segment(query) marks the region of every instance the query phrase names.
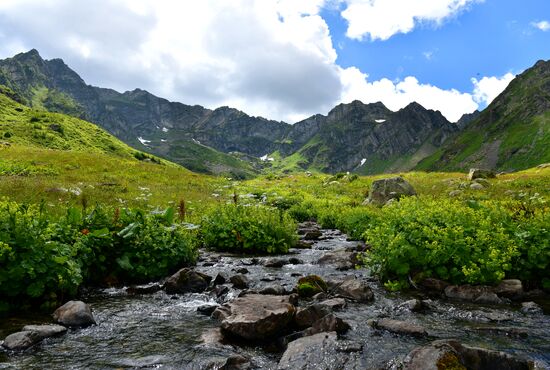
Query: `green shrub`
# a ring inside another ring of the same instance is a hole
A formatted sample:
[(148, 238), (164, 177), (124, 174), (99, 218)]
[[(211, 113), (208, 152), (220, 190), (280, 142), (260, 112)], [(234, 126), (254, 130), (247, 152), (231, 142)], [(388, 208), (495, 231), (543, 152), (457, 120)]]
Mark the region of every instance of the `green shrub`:
[(300, 222), (316, 220), (318, 215), (316, 207), (312, 201), (303, 201), (294, 205), (289, 208), (288, 213), (291, 217)]
[(223, 251), (228, 251), (240, 253), (254, 253), (265, 254), (285, 253), (297, 242), (296, 223), (283, 211), (262, 206), (244, 206), (232, 205), (222, 205), (211, 210), (203, 219), (201, 227), (201, 234), (204, 244), (208, 247)]
[(512, 267), (512, 262), (518, 254), (516, 242), (508, 231), (510, 220), (509, 214), (501, 207), (489, 202), (481, 204), (474, 202), (467, 204), (458, 201), (446, 199), (435, 200), (429, 199), (405, 198), (398, 202), (382, 208), (380, 216), (373, 227), (366, 230), (364, 234), (365, 240), (372, 245), (372, 250), (365, 255), (364, 261), (385, 280), (395, 280), (402, 286), (406, 285), (408, 277), (418, 274), (435, 277), (455, 283), (490, 283), (500, 281)]
[(361, 207), (343, 208), (339, 214), (336, 223), (336, 227), (347, 234), (351, 239), (358, 240), (362, 238), (364, 231), (370, 228), (378, 222), (377, 217), (378, 219), (380, 213), (379, 208), (367, 206), (359, 206)]

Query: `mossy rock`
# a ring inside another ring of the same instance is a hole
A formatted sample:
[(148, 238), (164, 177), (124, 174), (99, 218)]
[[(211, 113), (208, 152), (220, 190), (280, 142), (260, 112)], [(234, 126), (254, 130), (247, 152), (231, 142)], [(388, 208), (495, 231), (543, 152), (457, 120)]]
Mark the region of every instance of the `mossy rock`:
[(318, 293), (322, 292), (326, 292), (328, 289), (326, 282), (320, 277), (316, 275), (309, 275), (299, 279), (297, 285), (297, 291), (300, 297), (306, 298), (311, 297)]

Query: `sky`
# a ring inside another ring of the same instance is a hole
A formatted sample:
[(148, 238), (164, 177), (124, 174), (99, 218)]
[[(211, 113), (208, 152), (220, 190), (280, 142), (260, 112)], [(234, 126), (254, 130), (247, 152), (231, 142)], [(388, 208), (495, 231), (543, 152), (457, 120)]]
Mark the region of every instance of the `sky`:
[(513, 77), (542, 59), (550, 60), (550, 0), (175, 0), (0, 0), (0, 59), (36, 48), (45, 59), (61, 58), (89, 84), (123, 91), (141, 88), (161, 97), (191, 105), (198, 104), (211, 108), (231, 106), (253, 115), (293, 123), (317, 113), (325, 114), (337, 104), (360, 100), (365, 103), (382, 101), (391, 110), (399, 110), (414, 100), (429, 109), (439, 110), (449, 121), (456, 121), (464, 114), (485, 108), (507, 85)]

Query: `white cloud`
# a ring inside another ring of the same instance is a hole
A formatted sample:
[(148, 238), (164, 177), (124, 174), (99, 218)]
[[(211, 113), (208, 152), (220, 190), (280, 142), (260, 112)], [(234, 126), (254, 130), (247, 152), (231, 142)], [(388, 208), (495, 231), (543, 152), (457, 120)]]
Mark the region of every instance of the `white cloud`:
[(550, 29), (550, 22), (549, 22), (545, 20), (537, 22), (532, 22), (531, 25), (536, 28), (537, 28), (542, 31), (549, 31)]
[(361, 40), (366, 37), (372, 40), (386, 40), (398, 33), (407, 33), (413, 30), (416, 25), (423, 22), (429, 22), (438, 25), (466, 8), (473, 3), (484, 0), (342, 0), (348, 5), (341, 15), (348, 21), (347, 37)]
[(474, 85), (473, 97), (476, 102), (481, 105), (488, 105), (505, 89), (515, 76), (511, 73), (507, 73), (500, 77), (484, 77), (479, 80), (475, 78), (472, 78), (472, 82)]
[[(188, 104), (198, 104), (213, 108), (225, 105), (235, 107), (253, 115), (294, 122), (316, 113), (326, 113), (337, 103), (360, 99), (366, 103), (380, 101), (394, 111), (415, 100), (427, 108), (440, 110), (451, 121), (476, 109), (478, 103), (488, 100), (489, 92), (484, 79), (480, 80), (480, 96), (487, 93), (487, 98), (475, 98), (470, 94), (422, 83), (412, 76), (396, 82), (385, 79), (369, 82), (366, 74), (354, 67), (344, 69), (339, 66), (328, 26), (319, 13), (322, 6), (332, 6), (340, 0), (236, 0), (231, 2), (215, 0), (188, 1), (164, 0), (97, 0), (93, 2), (80, 2), (76, 7), (73, 0), (0, 0), (0, 57), (8, 57), (19, 51), (36, 48), (47, 58), (62, 58), (89, 83), (123, 91), (138, 87), (163, 97)], [(357, 34), (380, 38), (412, 29), (418, 21), (440, 22), (476, 0), (383, 0), (392, 5), (397, 14), (383, 13), (387, 10), (380, 0), (363, 1), (349, 0), (345, 15), (354, 16), (349, 9), (374, 9), (390, 27), (356, 29)], [(360, 24), (361, 18), (350, 20), (350, 30)]]
[(414, 77), (410, 76), (399, 82), (393, 82), (385, 78), (377, 81), (369, 82), (368, 75), (363, 73), (355, 67), (345, 68), (340, 70), (344, 87), (342, 97), (342, 102), (349, 102), (357, 99), (365, 103), (369, 103), (381, 101), (390, 109), (395, 111), (404, 107), (410, 103), (415, 101), (428, 109), (438, 110), (448, 119), (453, 122), (458, 120), (465, 113), (472, 113), (478, 106), (471, 95), (466, 93), (462, 93), (454, 89), (448, 90), (444, 90), (428, 84), (422, 84)]

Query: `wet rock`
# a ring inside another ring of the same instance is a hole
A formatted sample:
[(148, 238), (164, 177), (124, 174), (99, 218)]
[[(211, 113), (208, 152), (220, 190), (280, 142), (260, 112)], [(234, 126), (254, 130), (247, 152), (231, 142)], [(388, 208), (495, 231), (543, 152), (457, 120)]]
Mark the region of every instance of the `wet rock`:
[(211, 267), (215, 265), (215, 263), (213, 262), (206, 262), (202, 263), (202, 266), (205, 267)]
[(503, 300), (498, 297), (496, 293), (492, 292), (483, 292), (473, 300), (474, 303), (485, 304), (502, 304)]
[(482, 295), (487, 293), (491, 293), (490, 287), (484, 286), (460, 285), (461, 286), (451, 285), (444, 289), (445, 296), (448, 298), (460, 300), (473, 301)]
[(235, 271), (240, 274), (245, 274), (249, 273), (249, 270), (248, 269), (243, 267), (244, 268), (240, 268)]
[(523, 290), (523, 286), (521, 281), (517, 279), (504, 279), (494, 288), (494, 292), (499, 296), (500, 296), (512, 299), (520, 299), (524, 292)]
[(254, 258), (243, 260), (242, 259), (240, 263), (245, 266), (249, 266), (258, 265), (260, 261), (259, 260), (258, 258), (254, 257)]
[(313, 369), (320, 370), (338, 370), (351, 367), (353, 360), (348, 353), (338, 351), (337, 333), (333, 332), (321, 333), (297, 339), (289, 343), (287, 348), (278, 364), (277, 370), (309, 370)]
[(353, 269), (359, 262), (357, 258), (357, 252), (350, 252), (344, 249), (326, 253), (316, 262), (321, 265), (328, 265), (326, 264), (334, 265), (337, 270), (346, 270)]
[(314, 322), (311, 327), (305, 330), (304, 333), (305, 336), (313, 335), (324, 332), (335, 332), (339, 334), (345, 333), (351, 328), (349, 324), (340, 318), (331, 313)]
[(140, 285), (136, 285), (128, 287), (126, 290), (127, 293), (132, 295), (149, 294), (155, 293), (161, 290), (162, 286), (157, 283), (150, 283), (152, 284)]
[(415, 299), (414, 299), (403, 302), (399, 307), (405, 308), (413, 312), (417, 312), (421, 311), (425, 308), (421, 300)]
[(206, 345), (215, 345), (219, 344), (223, 342), (223, 336), (220, 328), (210, 328), (202, 332), (201, 337), (201, 342)]
[(368, 198), (365, 202), (366, 203), (378, 205), (383, 205), (393, 199), (398, 199), (405, 196), (411, 196), (416, 195), (416, 192), (410, 183), (409, 183), (401, 177), (394, 177), (374, 181), (371, 186)]
[(300, 239), (297, 243), (294, 247), (294, 248), (299, 249), (311, 249), (313, 244), (313, 242), (311, 241)]
[(213, 281), (214, 286), (218, 285), (225, 284), (229, 279), (226, 273), (222, 272), (219, 272), (215, 277)]
[(9, 350), (16, 351), (21, 351), (26, 349), (36, 344), (42, 340), (42, 339), (38, 333), (31, 331), (21, 331), (8, 335), (4, 340), (2, 344), (3, 347)]
[(450, 284), (442, 280), (434, 278), (426, 278), (419, 283), (420, 287), (426, 290), (436, 292), (443, 292), (449, 285)]
[(259, 294), (268, 295), (284, 295), (288, 294), (288, 293), (284, 287), (278, 284), (273, 284), (265, 287), (259, 291)]
[(301, 259), (294, 257), (290, 258), (289, 257), (288, 263), (294, 265), (302, 264), (304, 263)]
[(532, 369), (534, 365), (532, 361), (523, 360), (502, 352), (465, 346), (454, 340), (439, 340), (415, 349), (407, 355), (403, 362), (403, 370), (429, 370), (452, 369), (487, 370), (493, 369), (520, 370), (525, 370)]
[(256, 294), (250, 294), (243, 297), (239, 297), (231, 302), (216, 309), (212, 316), (222, 320), (221, 324), (222, 332), (229, 337), (233, 336), (247, 340), (265, 340), (273, 337), (285, 331), (293, 318), (296, 310), (292, 302), (293, 300), (291, 296), (260, 295)]
[(218, 370), (244, 370), (251, 369), (251, 363), (249, 359), (243, 356), (239, 355), (233, 355), (229, 357), (228, 357), (224, 364), (220, 367), (219, 366)]
[(288, 260), (280, 258), (273, 258), (265, 261), (264, 264), (265, 267), (274, 268), (280, 268), (287, 264), (288, 264)]
[(305, 231), (302, 236), (303, 239), (306, 240), (319, 240), (322, 235), (322, 233), (320, 230), (316, 229), (308, 229), (310, 230), (305, 230)]
[(93, 317), (91, 309), (89, 305), (81, 301), (69, 301), (54, 311), (53, 316), (54, 320), (58, 323), (65, 326), (70, 327), (85, 327), (96, 324), (94, 317)]
[(372, 291), (368, 285), (364, 281), (357, 279), (347, 279), (342, 282), (333, 284), (331, 287), (331, 291), (339, 296), (359, 302), (366, 302), (370, 301), (374, 299), (374, 295)]
[(298, 308), (295, 316), (294, 320), (297, 326), (301, 328), (306, 328), (312, 326), (315, 322), (332, 313), (332, 310), (327, 306), (316, 303), (302, 308)]
[(512, 337), (527, 338), (529, 335), (529, 330), (524, 328), (516, 327), (492, 326), (478, 326), (472, 328), (477, 331), (488, 332), (501, 335)]
[(179, 293), (181, 294), (191, 292), (197, 293), (202, 292), (207, 288), (211, 280), (211, 277), (207, 275), (189, 268), (183, 268), (168, 278), (165, 284), (165, 289), (168, 294), (175, 294)]
[(249, 281), (247, 277), (242, 274), (238, 274), (231, 277), (230, 280), (234, 287), (240, 289), (245, 289), (249, 287)]
[(297, 283), (296, 290), (299, 296), (303, 298), (308, 298), (313, 296), (319, 293), (326, 292), (328, 287), (325, 281), (320, 277), (316, 275), (310, 275), (303, 277), (299, 278)]
[(400, 334), (408, 335), (412, 336), (419, 337), (427, 336), (428, 334), (425, 328), (419, 325), (408, 322), (390, 319), (384, 318), (383, 319), (369, 320), (368, 324), (374, 328), (388, 331), (393, 333)]
[(215, 287), (214, 288), (212, 291), (214, 295), (218, 298), (220, 298), (227, 294), (229, 292), (229, 288), (227, 286), (223, 285), (219, 285)]
[(319, 292), (311, 297), (313, 300), (318, 301), (324, 300), (328, 298), (328, 295), (324, 292)]
[(67, 328), (63, 326), (59, 325), (51, 324), (47, 324), (43, 325), (27, 325), (22, 328), (22, 331), (30, 331), (36, 333), (41, 339), (45, 339), (45, 338), (57, 336), (63, 334), (67, 332)]
[(522, 302), (521, 307), (521, 312), (525, 314), (542, 314), (543, 312), (542, 308), (537, 304), (534, 302)]
[(345, 299), (341, 298), (331, 298), (333, 299), (328, 299), (320, 302), (320, 304), (328, 307), (332, 310), (339, 310), (345, 308), (346, 304), (346, 303)]
[(219, 306), (216, 304), (207, 304), (197, 307), (197, 312), (206, 316), (210, 316), (216, 309)]
[(496, 176), (495, 172), (491, 170), (474, 168), (471, 168), (468, 175), (468, 180), (473, 181), (471, 180), (480, 179), (495, 178)]

